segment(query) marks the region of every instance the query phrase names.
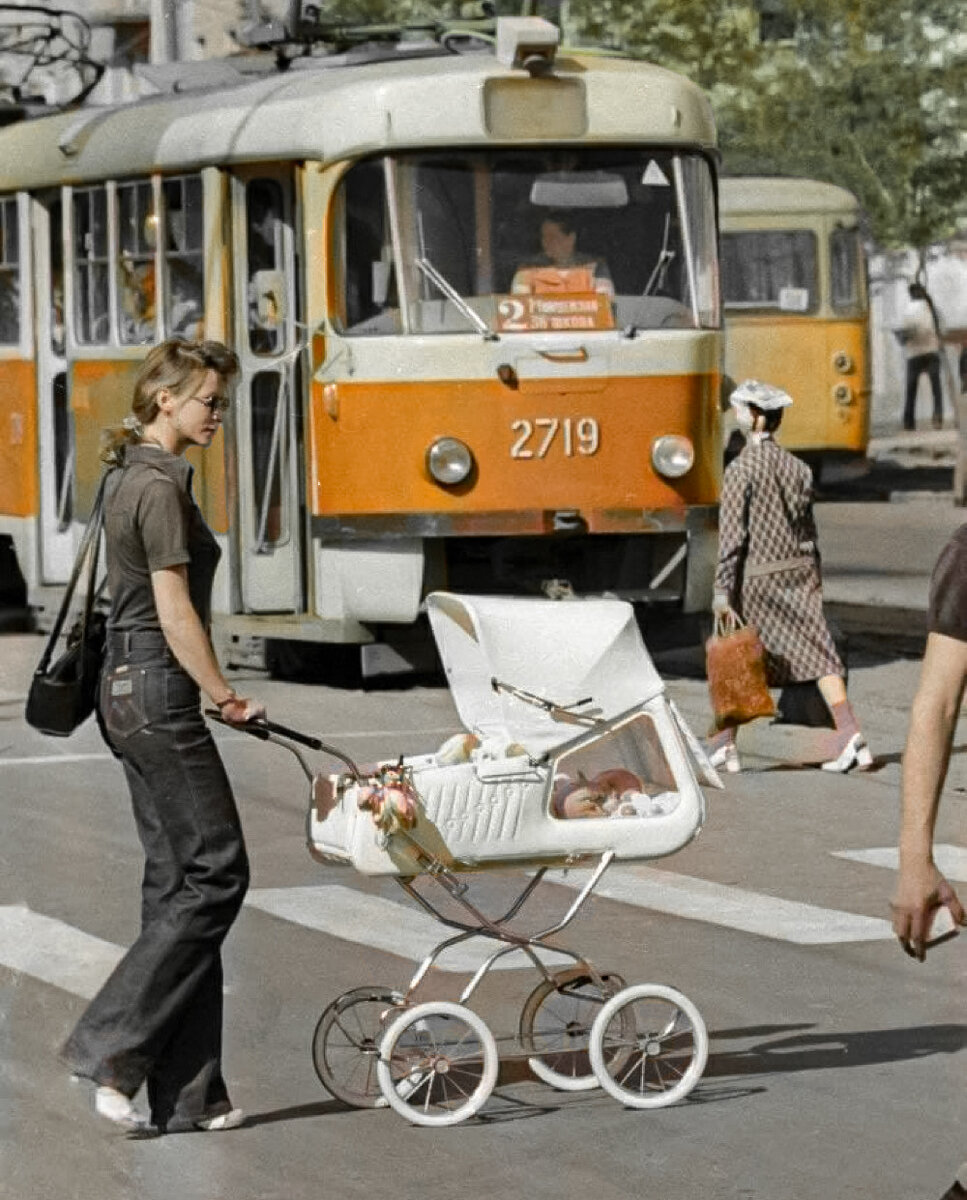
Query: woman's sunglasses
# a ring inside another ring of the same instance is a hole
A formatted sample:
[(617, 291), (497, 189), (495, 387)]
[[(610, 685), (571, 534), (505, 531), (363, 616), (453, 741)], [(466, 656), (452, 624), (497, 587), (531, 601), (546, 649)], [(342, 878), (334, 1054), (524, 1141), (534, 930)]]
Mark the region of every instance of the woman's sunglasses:
[(212, 396), (205, 399), (197, 397), (191, 397), (192, 399), (206, 407), (210, 414), (222, 416), (230, 407), (230, 402), (227, 398), (218, 396)]

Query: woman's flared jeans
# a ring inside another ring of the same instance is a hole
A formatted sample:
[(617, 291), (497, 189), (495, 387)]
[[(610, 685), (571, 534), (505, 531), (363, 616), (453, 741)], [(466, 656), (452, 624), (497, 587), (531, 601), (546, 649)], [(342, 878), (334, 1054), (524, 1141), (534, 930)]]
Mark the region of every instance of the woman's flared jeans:
[(63, 1056), (74, 1072), (132, 1096), (146, 1082), (153, 1123), (163, 1129), (222, 1113), (231, 1107), (221, 1068), (223, 986), (221, 945), (241, 906), (249, 880), (248, 861), (236, 806), (221, 759), (200, 711), (198, 689), (163, 647), (146, 634), (129, 636), (121, 650), (112, 642), (101, 683), (100, 713), (109, 743), (122, 762), (130, 789), (137, 830), (145, 854), (140, 935), (92, 1001), (64, 1046)]

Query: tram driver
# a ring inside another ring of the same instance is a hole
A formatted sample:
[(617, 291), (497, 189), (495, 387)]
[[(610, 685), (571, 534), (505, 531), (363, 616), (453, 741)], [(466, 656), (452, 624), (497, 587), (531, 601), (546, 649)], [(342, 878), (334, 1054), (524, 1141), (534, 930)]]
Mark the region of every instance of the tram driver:
[(511, 292), (521, 294), (598, 292), (614, 298), (614, 286), (608, 266), (600, 257), (578, 249), (578, 228), (571, 215), (561, 212), (551, 212), (543, 217), (539, 230), (541, 253), (516, 271), (511, 286)]

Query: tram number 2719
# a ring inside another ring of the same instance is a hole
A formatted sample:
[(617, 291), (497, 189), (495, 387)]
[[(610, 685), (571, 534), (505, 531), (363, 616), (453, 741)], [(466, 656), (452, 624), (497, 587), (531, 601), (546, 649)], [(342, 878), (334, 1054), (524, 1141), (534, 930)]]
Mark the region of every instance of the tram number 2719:
[(511, 430), (515, 437), (511, 445), (510, 456), (516, 459), (543, 459), (556, 444), (568, 458), (577, 454), (588, 456), (596, 453), (600, 444), (600, 431), (598, 422), (594, 417), (576, 418), (539, 417), (532, 420), (524, 418), (511, 421)]

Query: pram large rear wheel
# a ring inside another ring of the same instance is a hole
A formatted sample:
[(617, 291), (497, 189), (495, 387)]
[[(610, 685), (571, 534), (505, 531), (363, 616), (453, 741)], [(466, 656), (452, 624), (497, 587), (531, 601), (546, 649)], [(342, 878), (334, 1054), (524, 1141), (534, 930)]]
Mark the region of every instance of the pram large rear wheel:
[(605, 1004), (592, 1026), (589, 1044), (590, 1062), (603, 1088), (626, 1106), (641, 1109), (664, 1107), (684, 1098), (692, 1091), (704, 1071), (708, 1055), (708, 1036), (704, 1021), (695, 1005), (684, 995), (671, 987), (645, 984), (628, 987)]
[(325, 1088), (336, 1098), (353, 1107), (364, 1108), (383, 1107), (386, 1103), (379, 1086), (376, 1070), (382, 1034), (405, 1000), (402, 994), (382, 986), (368, 986), (351, 990), (341, 995), (324, 1010), (317, 1024), (312, 1041), (312, 1058), (317, 1075)]
[(456, 1003), (440, 1001), (423, 1003), (403, 1012), (391, 1023), (382, 1039), (377, 1067), (377, 1075), (382, 1093), (391, 1107), (412, 1123), (428, 1126), (446, 1126), (456, 1124), (475, 1114), (486, 1101), (495, 1086), (498, 1070), (498, 1054), (494, 1038), (482, 1019), (466, 1007)]
[[(586, 967), (575, 966), (557, 972), (548, 979), (543, 979), (526, 1000), (521, 1013), (519, 1033), (521, 1045), (529, 1055), (528, 1064), (535, 1076), (549, 1085), (567, 1091), (582, 1091), (599, 1087), (599, 1081), (589, 1061), (588, 1050), (591, 1027), (605, 1003), (625, 986), (624, 980), (615, 973), (600, 975), (603, 989), (593, 980)], [(632, 1016), (629, 1012), (628, 1019), (630, 1033)]]

